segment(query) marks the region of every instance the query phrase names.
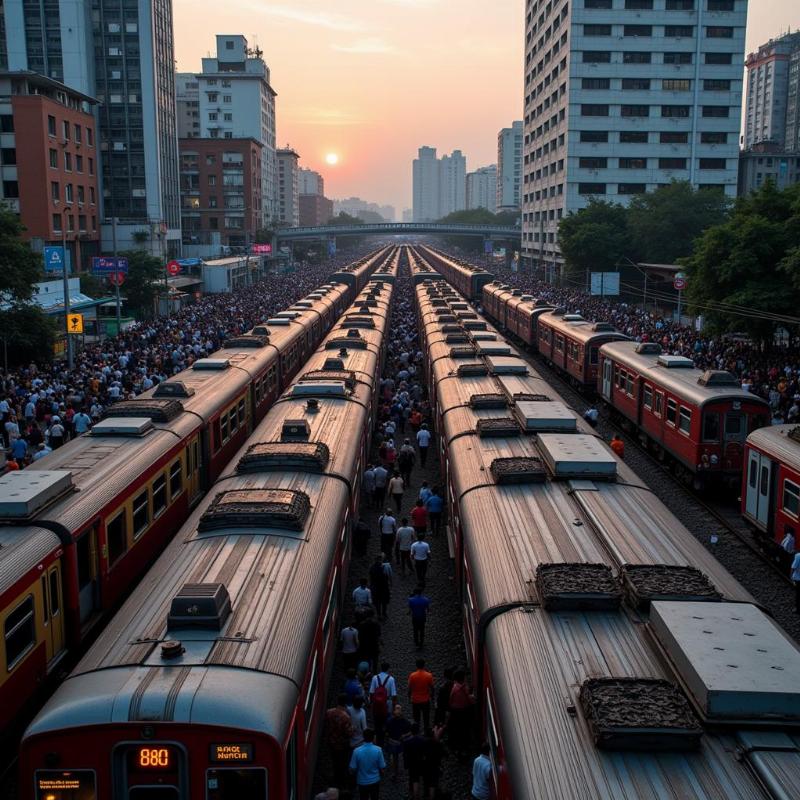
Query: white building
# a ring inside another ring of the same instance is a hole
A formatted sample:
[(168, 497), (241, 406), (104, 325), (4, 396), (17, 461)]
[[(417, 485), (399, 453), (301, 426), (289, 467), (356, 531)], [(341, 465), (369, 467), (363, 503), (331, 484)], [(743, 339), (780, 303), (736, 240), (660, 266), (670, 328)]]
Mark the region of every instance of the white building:
[(413, 195), (412, 200), (414, 221), (421, 222), (435, 221), (455, 211), (464, 210), (466, 206), (466, 160), (460, 150), (454, 150), (451, 155), (438, 159), (436, 148), (424, 146), (418, 149), (418, 157), (414, 159), (412, 167)]
[(451, 155), (442, 156), (439, 163), (439, 218), (444, 217), (453, 212), (464, 210), (466, 206), (466, 160), (460, 150), (454, 150)]
[(275, 93), (270, 84), (270, 71), (263, 59), (261, 49), (249, 48), (245, 37), (240, 35), (216, 35), (217, 57), (202, 58), (202, 73), (198, 74), (199, 96), (200, 136), (212, 138), (253, 138), (262, 145), (262, 224), (266, 225), (269, 220), (279, 216), (277, 182)]
[(178, 138), (195, 138), (200, 136), (199, 105), (199, 83), (197, 77), (194, 73), (176, 73), (175, 77), (176, 85), (176, 101)]
[(278, 179), (278, 221), (282, 226), (295, 227), (299, 226), (300, 211), (299, 206), (299, 191), (298, 168), (299, 155), (292, 147), (277, 149)]
[(482, 167), (466, 175), (466, 208), (471, 209), (483, 208), (496, 214), (496, 201), (498, 174), (497, 165)]
[(306, 194), (324, 196), (324, 180), (320, 173), (310, 169), (300, 167), (298, 173), (298, 184), (299, 194)]
[(402, 210), (402, 223), (409, 223), (414, 221), (414, 213), (412, 208), (407, 208)]
[(520, 207), (520, 190), (522, 171), (523, 121), (513, 121), (511, 128), (501, 128), (498, 137), (496, 199), (496, 208), (500, 211), (517, 211)]
[(561, 218), (597, 197), (624, 204), (634, 195), (652, 190), (675, 179), (689, 180), (693, 186), (714, 188), (732, 197), (736, 194), (745, 28), (747, 0), (585, 0), (579, 3), (557, 0), (527, 0), (525, 29), (522, 257), (530, 266), (560, 263), (556, 229)]

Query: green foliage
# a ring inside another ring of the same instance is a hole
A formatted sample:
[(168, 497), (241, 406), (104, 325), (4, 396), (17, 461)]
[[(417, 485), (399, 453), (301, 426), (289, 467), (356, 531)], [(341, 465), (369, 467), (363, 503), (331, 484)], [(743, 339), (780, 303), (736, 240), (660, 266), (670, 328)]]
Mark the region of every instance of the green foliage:
[(364, 225), (363, 221), (357, 217), (348, 214), (344, 212), (340, 212), (339, 214), (332, 217), (328, 220), (327, 225), (340, 227), (358, 225)]
[[(688, 273), (688, 293), (690, 307), (705, 314), (707, 328), (716, 331), (745, 330), (756, 338), (769, 339), (775, 323), (752, 316), (760, 311), (797, 317), (800, 306), (800, 185), (796, 184), (780, 192), (770, 181), (757, 191), (738, 200), (729, 219), (706, 230), (698, 240), (692, 255), (683, 261)], [(702, 309), (703, 305), (716, 303), (734, 304), (744, 311), (745, 315), (731, 315), (719, 309)]]
[(27, 242), (21, 238), (24, 230), (17, 215), (6, 207), (0, 204), (0, 295), (13, 304), (21, 303), (30, 299), (33, 293), (34, 284), (42, 278), (43, 267), (42, 256), (32, 252)]
[(262, 244), (271, 244), (275, 234), (275, 232), (272, 228), (259, 228), (256, 232), (254, 238), (255, 243)]
[(673, 264), (680, 258), (690, 256), (695, 239), (707, 228), (723, 223), (730, 209), (730, 202), (722, 192), (711, 190), (694, 190), (688, 181), (674, 181), (668, 185), (652, 192), (635, 196), (629, 204), (627, 214), (633, 252), (637, 253), (639, 260), (648, 263)]
[(583, 275), (587, 269), (598, 271), (612, 271), (621, 258), (631, 257), (632, 248), (628, 222), (627, 210), (620, 205), (592, 198), (587, 207), (569, 215), (561, 220), (559, 227), (559, 243), (566, 262), (567, 272), (573, 275)]
[[(495, 214), (483, 208), (454, 211), (436, 222), (442, 223), (480, 225), (515, 226), (519, 224), (519, 212), (503, 212), (499, 214)], [(483, 240), (475, 236), (464, 236), (455, 235), (443, 237), (447, 245), (467, 253), (483, 253)]]
[(54, 319), (46, 315), (38, 305), (14, 305), (8, 310), (0, 312), (0, 344), (4, 349), (2, 354), (7, 360), (10, 369), (35, 361), (40, 364), (45, 361), (51, 361), (53, 354), (53, 348), (56, 330), (56, 323)]
[(101, 278), (91, 273), (84, 272), (79, 274), (81, 292), (94, 298), (98, 298), (106, 296), (113, 292), (113, 289), (109, 289), (108, 284)]
[(122, 290), (127, 298), (127, 306), (139, 316), (150, 316), (154, 310), (154, 300), (164, 288), (165, 266), (160, 259), (140, 250), (119, 253), (128, 259), (128, 273)]

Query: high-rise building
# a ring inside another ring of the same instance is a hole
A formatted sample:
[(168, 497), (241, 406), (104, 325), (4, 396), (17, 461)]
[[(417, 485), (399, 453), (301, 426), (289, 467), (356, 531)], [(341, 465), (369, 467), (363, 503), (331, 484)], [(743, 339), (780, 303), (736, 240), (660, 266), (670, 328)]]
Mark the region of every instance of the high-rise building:
[(442, 156), (439, 163), (439, 210), (438, 217), (442, 218), (454, 212), (464, 210), (466, 206), (466, 160), (460, 150), (454, 150), (451, 155)]
[(412, 208), (407, 208), (402, 210), (402, 223), (409, 223), (414, 221), (414, 214)]
[(197, 77), (194, 73), (176, 73), (176, 93), (177, 127), (179, 139), (200, 137), (199, 107), (199, 83)]
[(262, 145), (262, 226), (279, 215), (277, 186), (275, 103), (276, 93), (270, 85), (270, 72), (259, 48), (249, 49), (246, 37), (239, 35), (217, 35), (216, 40), (216, 57), (202, 58), (202, 72), (198, 73), (200, 136), (206, 138), (253, 138)]
[(466, 208), (466, 160), (460, 150), (456, 150), (438, 160), (436, 148), (424, 146), (418, 149), (418, 157), (414, 159), (412, 167), (413, 195), (412, 200), (414, 221), (421, 222), (434, 221), (449, 214)]
[(497, 165), (482, 167), (466, 175), (466, 208), (471, 209), (483, 208), (493, 213), (497, 212), (496, 200), (498, 176)]
[(794, 49), (790, 56), (787, 85), (787, 103), (786, 118), (785, 147), (787, 151), (800, 152), (800, 47)]
[(121, 3), (117, 0), (90, 0), (91, 4), (99, 139), (103, 212), (102, 238), (104, 249), (142, 247), (161, 257), (178, 255), (181, 243), (178, 150), (174, 69), (172, 0), (141, 0), (137, 4)]
[(299, 194), (314, 195), (324, 196), (324, 180), (321, 174), (311, 169), (300, 167), (298, 173), (298, 186)]
[(520, 188), (522, 172), (523, 121), (513, 121), (511, 128), (501, 128), (498, 137), (496, 199), (496, 207), (498, 211), (517, 211), (520, 207)]
[(688, 180), (693, 186), (714, 188), (732, 197), (736, 192), (745, 27), (747, 0), (588, 0), (578, 3), (565, 0), (527, 0), (525, 27), (522, 258), (529, 266), (561, 262), (556, 227), (563, 216), (586, 206), (592, 196), (624, 204), (634, 195), (652, 190), (675, 179)]
[(278, 179), (278, 221), (282, 226), (297, 227), (299, 223), (300, 213), (298, 183), (298, 167), (299, 155), (292, 147), (277, 149)]
[[(759, 47), (757, 51), (749, 54), (745, 62), (747, 73), (745, 108), (744, 149), (748, 149), (761, 142), (772, 142), (780, 147), (784, 147), (787, 130), (787, 107), (789, 96), (789, 76), (792, 54), (800, 50), (800, 32), (794, 32), (770, 41)], [(797, 101), (797, 80), (794, 84), (794, 111)]]
[(333, 201), (319, 194), (300, 194), (299, 199), (299, 208), (300, 226), (316, 226), (325, 225), (333, 216)]

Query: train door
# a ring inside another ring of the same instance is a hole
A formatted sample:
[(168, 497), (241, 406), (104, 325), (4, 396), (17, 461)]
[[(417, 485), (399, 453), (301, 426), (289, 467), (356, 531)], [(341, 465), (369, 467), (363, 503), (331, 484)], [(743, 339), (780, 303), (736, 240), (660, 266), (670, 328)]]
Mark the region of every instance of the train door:
[(92, 614), (100, 610), (99, 567), (99, 557), (97, 542), (97, 524), (80, 534), (76, 542), (76, 556), (77, 560), (80, 619), (82, 625), (88, 621)]
[(189, 501), (190, 505), (200, 496), (202, 487), (201, 475), (202, 473), (202, 456), (199, 436), (195, 436), (190, 441), (187, 450), (187, 465), (188, 481)]
[(770, 489), (772, 482), (772, 462), (768, 457), (754, 450), (748, 450), (747, 485), (745, 503), (745, 510), (748, 516), (762, 528), (766, 531), (769, 525)]
[(613, 384), (613, 362), (608, 358), (603, 359), (602, 386), (602, 394), (607, 400), (611, 401), (611, 397)]
[[(739, 409), (725, 413), (724, 432), (724, 467), (728, 470), (741, 470), (743, 449), (747, 433), (746, 426), (746, 417)], [(738, 405), (734, 402), (734, 408)]]
[(64, 653), (64, 615), (62, 611), (62, 593), (61, 566), (58, 561), (46, 571), (41, 577), (43, 613), (47, 662), (49, 666)]

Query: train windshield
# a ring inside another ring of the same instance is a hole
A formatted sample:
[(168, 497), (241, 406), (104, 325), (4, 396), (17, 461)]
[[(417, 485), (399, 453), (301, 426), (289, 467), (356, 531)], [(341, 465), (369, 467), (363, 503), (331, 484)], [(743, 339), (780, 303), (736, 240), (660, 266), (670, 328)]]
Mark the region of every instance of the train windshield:
[(267, 800), (267, 773), (265, 769), (254, 768), (246, 769), (233, 769), (211, 769), (207, 771), (207, 800), (240, 800), (244, 798), (251, 798), (255, 800)]
[(35, 773), (36, 800), (97, 800), (95, 772), (91, 770), (40, 770)]

